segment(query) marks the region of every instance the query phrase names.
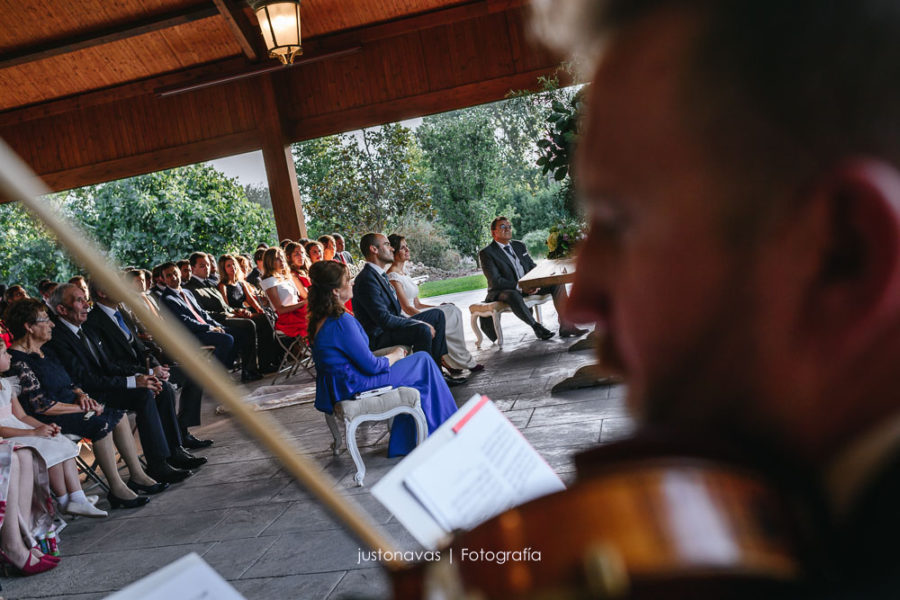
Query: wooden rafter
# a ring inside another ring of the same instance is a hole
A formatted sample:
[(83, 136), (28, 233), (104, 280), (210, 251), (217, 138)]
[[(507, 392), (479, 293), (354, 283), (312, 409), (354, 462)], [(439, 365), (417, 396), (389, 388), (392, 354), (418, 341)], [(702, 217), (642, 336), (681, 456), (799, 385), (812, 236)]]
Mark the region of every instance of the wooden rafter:
[(211, 6), (202, 6), (163, 14), (138, 21), (82, 33), (76, 36), (47, 41), (0, 55), (0, 69), (36, 61), (137, 36), (219, 15), (218, 8)]
[(233, 0), (212, 0), (221, 15), (226, 21), (236, 40), (241, 47), (243, 53), (249, 61), (255, 62), (266, 53), (260, 50), (260, 33), (252, 25), (240, 5)]

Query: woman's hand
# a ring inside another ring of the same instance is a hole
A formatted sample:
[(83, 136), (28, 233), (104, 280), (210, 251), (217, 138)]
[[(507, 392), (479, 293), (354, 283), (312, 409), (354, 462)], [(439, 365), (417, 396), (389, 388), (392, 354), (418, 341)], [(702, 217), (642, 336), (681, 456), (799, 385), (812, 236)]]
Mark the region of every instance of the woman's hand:
[(59, 432), (59, 427), (54, 424), (43, 424), (33, 429), (33, 435), (39, 437), (43, 437), (48, 438), (56, 436)]
[(78, 396), (78, 402), (81, 412), (87, 412), (93, 409), (92, 406), (94, 403), (93, 399), (87, 394), (82, 392)]
[(406, 352), (404, 348), (399, 347), (386, 355), (389, 361), (389, 365), (392, 365), (396, 362), (406, 357)]

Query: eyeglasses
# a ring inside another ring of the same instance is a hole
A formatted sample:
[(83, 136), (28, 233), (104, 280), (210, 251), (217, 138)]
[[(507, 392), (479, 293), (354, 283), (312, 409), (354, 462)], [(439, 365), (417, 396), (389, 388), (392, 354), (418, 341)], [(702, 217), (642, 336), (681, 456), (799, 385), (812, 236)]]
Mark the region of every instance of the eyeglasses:
[(511, 231), (512, 229), (511, 225), (507, 225), (509, 224), (505, 225), (500, 225), (497, 227), (501, 230), (507, 231)]
[(46, 318), (41, 318), (35, 319), (34, 323), (36, 324), (39, 323), (47, 322), (51, 320), (50, 318), (44, 317)]

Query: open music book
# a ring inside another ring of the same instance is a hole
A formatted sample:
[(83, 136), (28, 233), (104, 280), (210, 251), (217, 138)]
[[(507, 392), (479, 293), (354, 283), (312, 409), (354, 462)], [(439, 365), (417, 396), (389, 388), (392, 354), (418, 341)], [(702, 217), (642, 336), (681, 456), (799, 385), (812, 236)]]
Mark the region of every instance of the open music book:
[(538, 497), (565, 489), (562, 481), (517, 429), (487, 397), (475, 395), (424, 442), (405, 458), (373, 487), (372, 493), (412, 534), (426, 549), (435, 549), (449, 541), (451, 532), (458, 529), (470, 529), (508, 509)]

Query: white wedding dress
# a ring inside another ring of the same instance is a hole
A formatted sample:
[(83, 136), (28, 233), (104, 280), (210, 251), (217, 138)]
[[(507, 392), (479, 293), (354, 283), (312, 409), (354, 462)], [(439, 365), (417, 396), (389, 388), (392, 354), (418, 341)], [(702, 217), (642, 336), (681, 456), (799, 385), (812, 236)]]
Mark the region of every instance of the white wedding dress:
[[(439, 310), (444, 313), (446, 324), (445, 334), (448, 350), (446, 361), (450, 367), (457, 369), (470, 369), (476, 366), (476, 362), (466, 347), (461, 310), (453, 304), (444, 304), (427, 310)], [(392, 272), (388, 272), (389, 280), (398, 282), (409, 302), (414, 305), (414, 301), (418, 296), (418, 287), (408, 275)]]

